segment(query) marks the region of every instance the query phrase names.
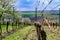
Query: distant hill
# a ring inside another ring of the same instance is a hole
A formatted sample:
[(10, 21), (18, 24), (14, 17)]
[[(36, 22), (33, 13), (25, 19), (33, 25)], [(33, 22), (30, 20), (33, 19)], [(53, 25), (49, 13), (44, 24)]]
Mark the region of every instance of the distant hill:
[[(59, 10), (46, 10), (42, 13), (53, 14), (59, 14)], [(34, 11), (20, 11), (22, 12), (26, 12), (24, 13), (28, 12), (26, 13), (31, 12), (36, 12)], [(40, 12), (42, 11), (37, 11)]]
[(59, 10), (48, 10), (44, 11), (44, 12), (52, 14), (59, 14)]

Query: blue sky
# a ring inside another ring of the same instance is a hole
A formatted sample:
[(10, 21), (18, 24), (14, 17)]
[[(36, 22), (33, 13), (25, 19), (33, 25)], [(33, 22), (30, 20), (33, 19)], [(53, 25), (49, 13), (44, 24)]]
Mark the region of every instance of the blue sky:
[[(16, 0), (15, 6), (17, 10), (22, 11), (34, 11), (36, 6), (36, 1), (38, 0)], [(51, 9), (55, 10), (58, 10), (60, 8), (60, 0), (53, 0), (51, 4), (49, 5), (48, 6), (45, 10), (53, 10)], [(38, 10), (43, 10), (45, 6), (49, 3), (50, 0), (40, 0), (39, 7), (38, 5)], [(55, 6), (59, 5), (58, 7)], [(43, 4), (43, 2), (44, 2), (44, 3)], [(55, 7), (56, 7), (56, 8), (55, 9)]]

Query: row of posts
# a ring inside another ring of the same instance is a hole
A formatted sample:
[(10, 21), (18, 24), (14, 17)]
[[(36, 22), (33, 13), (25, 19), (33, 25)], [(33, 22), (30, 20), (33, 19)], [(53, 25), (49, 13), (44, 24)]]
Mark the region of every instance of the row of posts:
[[(38, 31), (38, 27), (36, 26), (37, 35), (38, 35), (38, 40), (41, 40), (41, 37), (39, 35), (40, 35)], [(37, 21), (37, 8), (35, 8), (35, 21)], [(60, 8), (59, 11), (59, 15), (58, 13), (59, 17), (59, 28), (60, 26)]]

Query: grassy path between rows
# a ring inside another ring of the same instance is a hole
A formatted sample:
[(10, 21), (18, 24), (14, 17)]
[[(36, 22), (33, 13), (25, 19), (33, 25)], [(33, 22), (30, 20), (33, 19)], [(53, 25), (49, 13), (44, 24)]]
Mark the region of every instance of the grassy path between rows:
[(27, 26), (29, 27), (25, 27), (12, 34), (9, 36), (8, 36), (4, 39), (2, 40), (23, 40), (23, 39), (28, 33), (31, 28), (32, 30), (32, 26)]
[[(4, 39), (2, 40), (24, 40), (22, 39), (26, 37), (27, 34), (28, 36), (27, 35), (27, 39), (25, 40), (29, 40), (32, 39), (37, 40), (36, 30), (34, 26), (30, 26), (26, 27), (23, 27), (25, 28), (21, 29), (14, 33), (8, 36)], [(60, 34), (53, 33), (49, 31), (48, 26), (44, 26), (44, 30), (45, 30), (47, 36), (47, 40), (60, 40)], [(58, 29), (60, 30), (60, 28), (59, 27), (55, 30), (59, 30)], [(32, 32), (29, 34), (29, 36), (28, 34), (31, 30)], [(53, 31), (55, 31), (54, 29)], [(36, 31), (34, 31), (34, 30), (35, 30)], [(33, 30), (33, 31), (32, 31), (32, 30)], [(59, 31), (59, 32), (60, 32), (60, 31)]]
[[(47, 36), (47, 40), (60, 40), (60, 34), (51, 32), (50, 30), (49, 32), (48, 26), (44, 26), (45, 31)], [(59, 26), (57, 29), (53, 30), (54, 31), (59, 29), (60, 30)], [(60, 32), (60, 31), (59, 30), (59, 32)]]
[[(47, 36), (46, 39), (49, 40), (60, 40), (60, 34), (56, 32), (57, 33), (54, 33), (50, 31), (49, 30), (48, 26), (44, 26), (44, 31), (45, 31)], [(28, 36), (26, 40), (37, 40), (36, 30), (35, 27), (32, 29), (34, 30), (36, 31), (34, 31), (30, 34)], [(53, 32), (58, 31), (58, 29), (60, 30), (60, 27), (59, 27), (56, 29), (52, 31), (55, 31)], [(52, 26), (51, 27), (52, 29)], [(60, 31), (59, 31), (59, 32), (60, 32)]]

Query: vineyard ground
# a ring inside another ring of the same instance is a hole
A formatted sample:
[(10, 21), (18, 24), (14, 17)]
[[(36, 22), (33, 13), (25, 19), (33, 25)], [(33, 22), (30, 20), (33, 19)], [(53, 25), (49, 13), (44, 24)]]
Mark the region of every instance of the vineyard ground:
[[(24, 29), (16, 30), (18, 31), (14, 33), (9, 36), (8, 36), (4, 39), (2, 40), (29, 40), (34, 39), (32, 40), (37, 40), (37, 35), (36, 30), (34, 26), (29, 26), (27, 27), (22, 28)], [(44, 30), (45, 30), (47, 36), (47, 40), (60, 40), (60, 34), (56, 33), (54, 33), (50, 31), (49, 30), (47, 26), (44, 26)], [(57, 29), (53, 30), (53, 31), (57, 30), (57, 31), (60, 30), (59, 26)], [(32, 32), (29, 34), (27, 33)], [(53, 28), (52, 27), (52, 29), (53, 29)], [(27, 35), (27, 36), (26, 37), (26, 35)], [(60, 32), (60, 31), (59, 31), (59, 32)]]

